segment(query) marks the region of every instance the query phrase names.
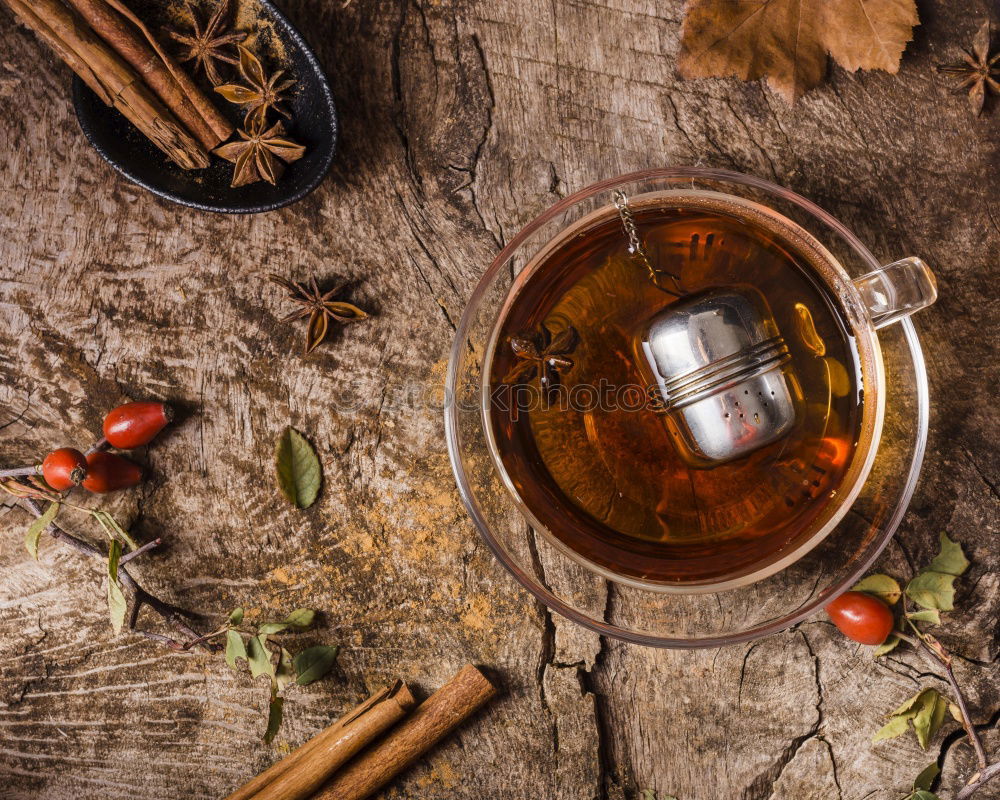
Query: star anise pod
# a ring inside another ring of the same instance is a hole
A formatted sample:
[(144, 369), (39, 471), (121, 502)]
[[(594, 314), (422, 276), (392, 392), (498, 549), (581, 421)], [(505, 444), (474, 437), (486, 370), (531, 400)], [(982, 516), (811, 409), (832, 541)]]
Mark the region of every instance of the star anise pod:
[(519, 384), (532, 380), (536, 375), (540, 375), (540, 385), (542, 390), (548, 394), (560, 384), (560, 373), (568, 371), (574, 366), (573, 360), (568, 357), (575, 349), (579, 340), (578, 333), (571, 325), (554, 337), (546, 325), (542, 322), (537, 333), (510, 336), (509, 343), (515, 357), (515, 362), (502, 381), (507, 384)]
[(221, 79), (216, 66), (217, 60), (236, 65), (237, 59), (227, 53), (226, 49), (246, 38), (247, 33), (228, 31), (226, 25), (231, 0), (219, 0), (217, 7), (203, 27), (198, 14), (189, 3), (188, 8), (192, 18), (193, 31), (189, 33), (167, 29), (168, 34), (187, 48), (186, 52), (179, 57), (182, 62), (195, 61), (195, 70), (201, 69), (213, 86), (220, 83)]
[(263, 179), (274, 185), (283, 173), (284, 163), (294, 162), (303, 156), (305, 147), (284, 136), (284, 127), (280, 121), (264, 132), (263, 125), (260, 121), (251, 126), (251, 131), (239, 130), (240, 140), (221, 145), (212, 152), (235, 164), (231, 186), (235, 188)]
[(248, 85), (230, 84), (215, 87), (215, 90), (232, 103), (248, 107), (245, 124), (248, 128), (255, 124), (262, 124), (269, 108), (288, 119), (292, 116), (284, 105), (285, 99), (282, 94), (296, 82), (292, 78), (278, 82), (284, 72), (280, 69), (268, 79), (258, 58), (246, 47), (239, 45), (239, 71)]
[(346, 284), (342, 283), (325, 292), (321, 292), (315, 278), (310, 278), (308, 286), (302, 283), (290, 280), (278, 275), (270, 274), (268, 279), (288, 290), (288, 297), (302, 307), (283, 318), (281, 322), (289, 322), (308, 317), (308, 322), (305, 354), (311, 353), (327, 336), (330, 320), (345, 324), (360, 321), (369, 315), (353, 304), (332, 299), (342, 291)]
[(971, 48), (963, 52), (963, 63), (938, 66), (938, 71), (956, 76), (955, 83), (956, 92), (968, 90), (969, 101), (974, 114), (979, 115), (983, 109), (987, 90), (1000, 95), (1000, 83), (995, 76), (1000, 77), (1000, 66), (994, 66), (1000, 58), (1000, 52), (990, 55), (990, 24), (988, 20), (978, 30), (973, 40)]

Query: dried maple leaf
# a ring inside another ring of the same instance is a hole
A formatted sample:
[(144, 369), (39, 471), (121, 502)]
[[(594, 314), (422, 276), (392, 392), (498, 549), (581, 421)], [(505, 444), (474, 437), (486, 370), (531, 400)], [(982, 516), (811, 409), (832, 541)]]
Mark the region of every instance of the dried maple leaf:
[(278, 83), (284, 72), (279, 70), (268, 79), (259, 60), (252, 52), (242, 45), (238, 45), (240, 57), (239, 62), (240, 73), (248, 85), (229, 84), (214, 87), (216, 91), (232, 103), (248, 107), (245, 124), (248, 128), (256, 124), (263, 124), (268, 110), (272, 109), (287, 119), (292, 119), (284, 105), (285, 99), (282, 94), (296, 82), (290, 78)]
[(679, 70), (684, 78), (736, 76), (744, 80), (755, 80), (766, 76), (770, 85), (790, 103), (823, 80), (829, 54), (848, 71), (860, 69), (882, 69), (894, 74), (898, 71), (900, 58), (919, 20), (914, 0), (691, 0), (683, 23)]
[(256, 122), (250, 126), (250, 131), (238, 130), (241, 140), (228, 143), (216, 148), (213, 152), (223, 158), (235, 163), (234, 174), (231, 186), (235, 188), (263, 179), (274, 185), (285, 169), (281, 162), (290, 163), (302, 157), (305, 152), (305, 147), (284, 136), (284, 127), (280, 121), (264, 132), (262, 123)]
[(990, 24), (988, 20), (980, 28), (974, 38), (970, 49), (963, 53), (964, 63), (938, 66), (938, 71), (956, 76), (956, 90), (961, 91), (968, 91), (969, 101), (974, 114), (978, 115), (983, 111), (986, 90), (1000, 95), (1000, 83), (995, 76), (1000, 76), (1000, 66), (995, 66), (1000, 57), (1000, 52), (990, 55)]

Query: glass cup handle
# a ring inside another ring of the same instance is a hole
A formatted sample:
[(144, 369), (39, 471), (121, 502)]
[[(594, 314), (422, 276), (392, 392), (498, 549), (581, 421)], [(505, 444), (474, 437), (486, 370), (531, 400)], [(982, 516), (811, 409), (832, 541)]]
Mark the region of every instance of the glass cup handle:
[(927, 264), (919, 258), (908, 257), (882, 267), (853, 281), (870, 316), (875, 329), (880, 329), (934, 303), (937, 298), (937, 284), (933, 273)]

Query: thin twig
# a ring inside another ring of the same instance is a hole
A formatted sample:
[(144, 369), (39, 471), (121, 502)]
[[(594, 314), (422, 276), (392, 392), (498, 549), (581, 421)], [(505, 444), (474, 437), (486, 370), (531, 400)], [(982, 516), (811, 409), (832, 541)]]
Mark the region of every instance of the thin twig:
[(122, 565), (147, 552), (159, 546), (163, 542), (159, 537), (121, 556), (119, 561), (119, 565)]
[(149, 640), (163, 644), (173, 650), (181, 652), (187, 650), (182, 643), (169, 637), (159, 634), (139, 629), (135, 629), (133, 632)]
[[(191, 612), (161, 600), (142, 587), (120, 561), (118, 573), (119, 579), (132, 596), (132, 607), (129, 617), (129, 629), (149, 639), (167, 644), (172, 649), (185, 649), (182, 643), (161, 635), (138, 630), (136, 625), (141, 607), (147, 606), (162, 617), (164, 621), (183, 634), (186, 641), (196, 639), (202, 635), (187, 624), (183, 619), (197, 616)], [(106, 561), (107, 554), (93, 545), (73, 535), (53, 521), (46, 529), (53, 537), (65, 543), (82, 555)], [(33, 498), (20, 498), (23, 505), (36, 517), (40, 517), (43, 512), (39, 503)], [(210, 652), (214, 649), (206, 643), (201, 645)], [(133, 558), (139, 550), (132, 552)]]
[(966, 786), (961, 789), (955, 797), (955, 800), (966, 800), (974, 795), (981, 787), (1000, 774), (1000, 761), (984, 767), (972, 776)]
[(225, 627), (195, 638), (183, 643), (181, 649), (188, 650), (195, 646), (200, 645), (228, 631), (228, 627)]
[(960, 710), (963, 721), (963, 725), (971, 741), (976, 753), (977, 761), (981, 770), (987, 768), (988, 760), (981, 738), (976, 730), (967, 707), (966, 699), (956, 679), (950, 662), (942, 662), (947, 679), (955, 695), (957, 704)]
[(84, 452), (84, 456), (88, 456), (99, 451), (107, 450), (110, 446), (106, 438), (102, 437), (99, 439)]
[(41, 469), (40, 465), (35, 465), (33, 466), (29, 466), (14, 468), (0, 469), (0, 479), (5, 478), (30, 476), (41, 474)]
[(988, 763), (987, 756), (981, 738), (975, 728), (973, 721), (969, 712), (964, 694), (954, 674), (951, 655), (947, 652), (940, 642), (934, 639), (936, 650), (929, 645), (926, 639), (927, 635), (920, 631), (912, 621), (905, 617), (907, 611), (904, 599), (904, 616), (916, 635), (916, 640), (919, 650), (932, 665), (940, 667), (944, 670), (946, 678), (954, 694), (962, 719), (962, 724), (973, 746), (980, 770), (985, 769)]

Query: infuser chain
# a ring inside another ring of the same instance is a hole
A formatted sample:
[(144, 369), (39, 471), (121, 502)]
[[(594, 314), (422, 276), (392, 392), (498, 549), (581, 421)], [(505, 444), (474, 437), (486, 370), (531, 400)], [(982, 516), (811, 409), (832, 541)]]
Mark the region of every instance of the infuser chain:
[[(628, 198), (624, 191), (620, 189), (614, 191), (612, 198), (619, 215), (628, 240), (628, 251), (632, 258), (648, 271), (651, 280), (660, 290), (679, 297), (683, 295), (679, 276), (663, 269), (657, 270), (650, 261), (639, 236), (631, 209), (628, 204)], [(660, 283), (661, 275), (665, 275), (673, 281), (675, 288), (668, 288)]]

